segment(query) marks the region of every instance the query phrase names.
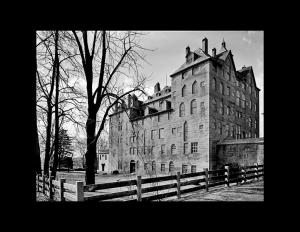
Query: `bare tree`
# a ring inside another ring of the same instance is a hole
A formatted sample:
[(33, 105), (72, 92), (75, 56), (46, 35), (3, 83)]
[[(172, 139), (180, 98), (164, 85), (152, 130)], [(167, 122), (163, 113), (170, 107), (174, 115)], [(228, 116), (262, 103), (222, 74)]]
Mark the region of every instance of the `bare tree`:
[[(86, 83), (88, 111), (86, 123), (87, 145), (87, 151), (85, 155), (86, 159), (86, 174), (85, 179), (87, 184), (95, 184), (94, 164), (96, 157), (96, 143), (104, 128), (107, 116), (115, 104), (121, 103), (123, 98), (130, 93), (136, 91), (143, 92), (147, 77), (138, 73), (141, 66), (137, 61), (141, 60), (145, 61), (145, 55), (141, 54), (139, 50), (145, 50), (145, 48), (141, 47), (138, 40), (140, 36), (145, 35), (145, 33), (135, 32), (108, 32), (104, 31), (100, 32), (89, 33), (85, 31), (78, 32), (72, 31), (68, 38), (80, 50), (80, 61), (82, 65)], [(131, 89), (124, 93), (118, 92), (115, 85), (117, 80), (120, 75), (127, 76), (133, 80), (133, 85)], [(101, 117), (102, 119), (100, 125), (97, 126), (97, 114), (102, 113)], [(98, 84), (93, 89), (94, 79), (98, 80)], [(94, 34), (91, 43), (88, 37), (89, 34)], [(128, 75), (133, 70), (133, 76)]]

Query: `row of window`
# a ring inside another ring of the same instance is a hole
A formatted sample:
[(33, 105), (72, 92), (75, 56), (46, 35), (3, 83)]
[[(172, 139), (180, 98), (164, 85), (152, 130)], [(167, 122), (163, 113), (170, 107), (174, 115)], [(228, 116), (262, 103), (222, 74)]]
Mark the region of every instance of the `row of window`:
[[(129, 154), (132, 155), (136, 155), (136, 154), (140, 155), (141, 153), (141, 149), (143, 149), (143, 153), (145, 154), (149, 153), (149, 154), (153, 155), (154, 153), (155, 146), (147, 147), (148, 146), (145, 146), (141, 147), (130, 147), (129, 150)], [(197, 153), (198, 151), (198, 142), (192, 142), (190, 148), (190, 152), (193, 153)], [(173, 144), (171, 146), (171, 155), (177, 154), (176, 153), (176, 146), (177, 145)], [(165, 144), (161, 144), (163, 145), (160, 145), (160, 154), (165, 154)], [(186, 154), (189, 152), (188, 143), (184, 143), (184, 154)]]
[[(197, 94), (198, 92), (198, 85), (197, 81), (193, 81), (195, 82), (192, 84), (192, 94)], [(187, 88), (185, 84), (182, 88), (182, 97), (188, 96), (187, 95)], [(205, 81), (203, 81), (200, 83), (200, 87), (204, 87), (205, 85)]]
[[(190, 114), (194, 114), (197, 113), (197, 104), (196, 99), (193, 99), (190, 104)], [(179, 117), (181, 117), (185, 116), (185, 104), (183, 103), (181, 103), (179, 107)], [(200, 108), (203, 109), (204, 107), (204, 102), (201, 102), (200, 104)]]
[[(224, 113), (224, 105), (222, 101), (220, 101), (219, 106), (219, 113), (223, 115)], [(212, 110), (215, 112), (217, 112), (217, 103), (215, 99), (213, 99), (212, 102)], [(234, 113), (235, 109), (234, 111), (233, 107), (231, 112), (231, 107), (229, 106), (227, 106), (226, 109), (226, 114), (229, 115), (231, 114), (234, 115)], [(257, 107), (258, 109), (257, 103), (255, 103), (254, 108), (255, 112), (257, 112)], [(239, 117), (238, 111), (236, 109), (236, 117)], [(252, 104), (251, 99), (250, 101), (250, 107)]]
[[(242, 138), (241, 133), (241, 126), (239, 125), (235, 126), (231, 126), (231, 130), (229, 124), (226, 124), (226, 130), (225, 135), (227, 135), (229, 137), (235, 138), (235, 135), (237, 135), (237, 138)], [(218, 128), (217, 128), (216, 118), (215, 120), (213, 117), (212, 122), (212, 128), (216, 130), (218, 129), (218, 131), (219, 134), (221, 135), (223, 132), (223, 126), (221, 122), (218, 122)], [(244, 138), (248, 138), (246, 137), (252, 138), (252, 134), (251, 130), (248, 134), (248, 136), (246, 132), (242, 132), (246, 134), (242, 137)], [(251, 127), (251, 125), (252, 121), (250, 117), (249, 123), (249, 127)], [(257, 129), (257, 122), (255, 119), (255, 129)], [(257, 136), (257, 134), (254, 135)]]

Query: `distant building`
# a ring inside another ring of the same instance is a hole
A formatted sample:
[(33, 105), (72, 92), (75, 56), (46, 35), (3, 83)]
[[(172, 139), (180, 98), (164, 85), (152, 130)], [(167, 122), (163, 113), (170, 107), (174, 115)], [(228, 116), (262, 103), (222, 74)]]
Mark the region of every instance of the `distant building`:
[(109, 149), (105, 149), (107, 150), (99, 150), (98, 156), (97, 158), (98, 164), (97, 171), (102, 172), (109, 172)]
[(154, 87), (154, 94), (145, 101), (139, 101), (134, 94), (128, 96), (127, 102), (117, 105), (114, 113), (110, 115), (109, 143), (110, 153), (110, 171), (119, 170), (119, 172), (133, 172), (142, 174), (149, 170), (158, 173), (167, 173), (179, 171), (183, 173), (190, 172), (198, 172), (206, 168), (213, 170), (217, 168), (217, 144), (225, 139), (230, 140), (253, 138), (259, 138), (259, 88), (257, 88), (252, 67), (244, 67), (237, 71), (231, 50), (227, 50), (224, 39), (217, 54), (215, 48), (212, 49), (212, 55), (208, 54), (208, 41), (205, 37), (202, 41), (202, 48), (198, 48), (193, 52), (187, 46), (184, 64), (171, 75), (171, 86), (165, 86), (162, 90), (158, 82)]

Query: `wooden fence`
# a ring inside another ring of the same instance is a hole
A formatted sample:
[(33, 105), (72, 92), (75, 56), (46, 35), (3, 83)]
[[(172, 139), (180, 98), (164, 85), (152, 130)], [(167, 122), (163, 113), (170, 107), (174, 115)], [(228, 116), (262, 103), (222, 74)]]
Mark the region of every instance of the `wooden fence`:
[[(59, 192), (59, 201), (63, 201), (66, 199), (70, 201), (90, 201), (90, 202), (116, 199), (120, 200), (131, 195), (133, 199), (127, 199), (124, 201), (151, 201), (176, 196), (178, 199), (183, 194), (204, 189), (209, 192), (209, 188), (222, 185), (229, 186), (233, 183), (246, 183), (247, 181), (252, 179), (257, 180), (264, 175), (264, 166), (255, 164), (251, 166), (247, 166), (243, 168), (231, 168), (227, 166), (223, 169), (209, 171), (205, 169), (201, 172), (182, 174), (178, 171), (176, 175), (142, 179), (141, 176), (137, 176), (135, 180), (129, 180), (116, 182), (88, 185), (83, 185), (83, 182), (77, 181), (75, 185), (65, 183), (65, 179), (60, 179), (60, 181), (49, 180), (39, 176), (37, 182), (38, 190), (44, 193), (51, 198), (52, 193)], [(128, 191), (122, 191), (93, 195), (90, 194), (96, 191), (117, 188), (121, 188), (126, 187)], [(147, 183), (151, 187), (144, 187)], [(185, 186), (189, 186), (189, 188), (181, 188)], [(189, 178), (197, 178), (195, 179), (187, 179)], [(165, 183), (161, 185), (164, 181)]]

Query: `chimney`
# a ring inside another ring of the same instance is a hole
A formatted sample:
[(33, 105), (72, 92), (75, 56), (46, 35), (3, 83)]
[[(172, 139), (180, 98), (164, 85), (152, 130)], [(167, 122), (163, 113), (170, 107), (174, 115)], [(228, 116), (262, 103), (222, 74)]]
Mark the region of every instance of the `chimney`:
[(216, 48), (213, 48), (212, 51), (212, 57), (215, 57), (216, 55)]
[(208, 53), (208, 42), (207, 38), (204, 38), (202, 41), (202, 50), (206, 53)]
[(190, 51), (190, 47), (188, 45), (186, 48), (186, 55), (188, 55)]
[(131, 106), (131, 96), (132, 95), (128, 94), (128, 108), (132, 107)]
[(224, 39), (223, 37), (222, 47), (226, 48), (226, 44), (224, 40)]
[(160, 84), (158, 81), (154, 87), (154, 93), (156, 93), (160, 91)]

